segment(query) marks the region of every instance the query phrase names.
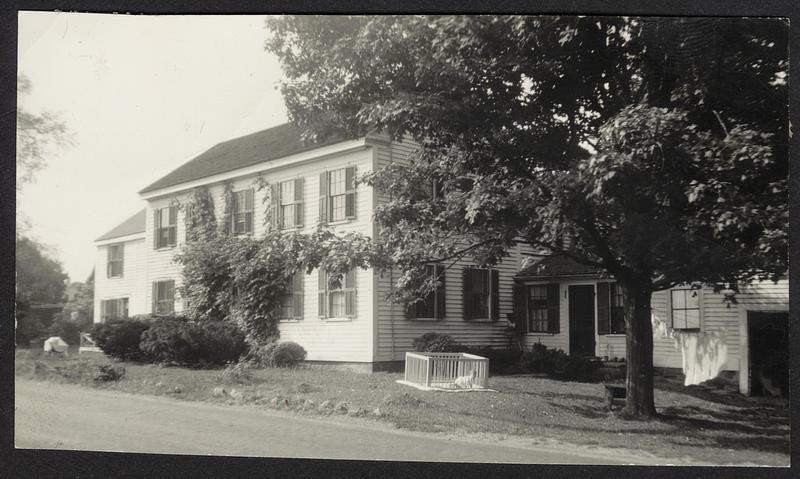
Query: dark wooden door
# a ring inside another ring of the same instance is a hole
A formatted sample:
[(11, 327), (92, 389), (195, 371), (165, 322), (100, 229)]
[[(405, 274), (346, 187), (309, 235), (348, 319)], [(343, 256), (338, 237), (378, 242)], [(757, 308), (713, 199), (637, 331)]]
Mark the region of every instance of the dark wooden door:
[(569, 286), (568, 290), (569, 300), (569, 331), (570, 355), (577, 356), (595, 356), (595, 340), (594, 285), (578, 285), (576, 286)]

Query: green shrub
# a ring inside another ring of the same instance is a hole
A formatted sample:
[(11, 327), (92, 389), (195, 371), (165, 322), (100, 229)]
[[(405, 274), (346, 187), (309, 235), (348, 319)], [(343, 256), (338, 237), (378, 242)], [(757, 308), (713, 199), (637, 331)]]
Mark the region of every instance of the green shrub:
[(290, 341), (288, 342), (282, 342), (277, 344), (272, 351), (271, 364), (276, 367), (296, 367), (301, 362), (305, 360), (307, 353), (303, 347), (296, 343)]
[(248, 384), (252, 382), (253, 378), (252, 366), (249, 361), (241, 361), (234, 363), (229, 363), (223, 371), (222, 375), (223, 379), (226, 383), (239, 384)]
[(595, 374), (602, 363), (591, 359), (575, 356), (570, 356), (560, 349), (550, 349), (539, 343), (533, 345), (532, 349), (523, 353), (519, 361), (520, 371), (532, 373), (544, 373), (555, 379), (571, 381), (590, 380), (595, 378)]
[(150, 326), (150, 321), (144, 319), (132, 318), (127, 319), (109, 320), (104, 323), (98, 323), (94, 325), (91, 335), (96, 344), (104, 353), (110, 357), (123, 360), (139, 360), (143, 359), (143, 355), (139, 345), (141, 336)]
[(468, 347), (462, 350), (464, 352), (484, 357), (489, 359), (489, 363), (490, 373), (511, 373), (518, 372), (520, 359), (522, 355), (522, 351), (516, 349), (500, 348), (494, 348), (487, 346), (479, 346), (477, 347)]
[(279, 343), (274, 341), (266, 344), (253, 347), (251, 347), (247, 357), (248, 362), (257, 367), (272, 367), (272, 362), (275, 349)]
[(101, 364), (96, 367), (93, 379), (96, 382), (105, 382), (116, 381), (124, 377), (126, 371), (123, 366), (108, 364)]
[(154, 320), (151, 327), (141, 335), (140, 348), (150, 361), (166, 363), (174, 363), (194, 366), (221, 365), (237, 360), (247, 349), (243, 333), (234, 324), (223, 322), (195, 322), (179, 316), (166, 316)]
[(462, 351), (466, 348), (454, 340), (451, 336), (433, 332), (428, 332), (413, 340), (413, 347), (416, 352), (457, 352)]

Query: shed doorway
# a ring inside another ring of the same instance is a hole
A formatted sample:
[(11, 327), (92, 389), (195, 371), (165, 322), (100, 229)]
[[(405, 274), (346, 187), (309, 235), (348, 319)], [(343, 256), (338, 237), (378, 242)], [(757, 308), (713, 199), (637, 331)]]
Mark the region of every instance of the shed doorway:
[(788, 360), (788, 312), (764, 312), (748, 311), (747, 316), (749, 369), (750, 395), (759, 396), (777, 396), (786, 397), (788, 393), (788, 381), (789, 377)]
[(569, 309), (569, 355), (576, 356), (588, 357), (595, 356), (595, 310), (594, 285), (576, 285), (568, 287)]

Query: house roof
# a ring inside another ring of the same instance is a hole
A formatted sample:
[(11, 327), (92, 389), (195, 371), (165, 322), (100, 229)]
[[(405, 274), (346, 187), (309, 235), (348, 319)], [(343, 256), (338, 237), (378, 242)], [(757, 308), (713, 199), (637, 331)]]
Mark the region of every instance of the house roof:
[(145, 232), (146, 213), (146, 209), (144, 208), (94, 241), (100, 241)]
[(589, 276), (597, 276), (602, 274), (603, 270), (600, 268), (584, 265), (566, 256), (558, 254), (554, 254), (545, 257), (521, 270), (516, 276), (517, 279), (534, 279), (539, 278)]
[(143, 189), (139, 193), (145, 193), (191, 181), (295, 154), (347, 140), (342, 136), (335, 135), (319, 142), (309, 142), (302, 139), (303, 129), (287, 123), (217, 144)]

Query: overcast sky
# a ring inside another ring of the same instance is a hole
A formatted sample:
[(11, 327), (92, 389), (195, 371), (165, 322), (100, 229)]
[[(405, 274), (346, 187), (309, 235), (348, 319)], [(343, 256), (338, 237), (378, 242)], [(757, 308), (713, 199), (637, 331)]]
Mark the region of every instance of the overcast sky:
[(32, 235), (52, 248), (73, 281), (84, 281), (94, 266), (95, 249), (92, 241), (145, 206), (136, 192), (218, 142), (286, 122), (285, 107), (277, 87), (281, 72), (276, 58), (264, 51), (264, 16), (141, 16), (71, 13), (20, 12), (19, 17), (19, 72), (29, 77), (33, 92), (19, 100), (31, 112), (47, 110), (58, 114), (73, 135), (74, 145), (48, 160), (48, 166), (37, 175), (35, 184), (26, 186), (18, 200), (31, 225)]

